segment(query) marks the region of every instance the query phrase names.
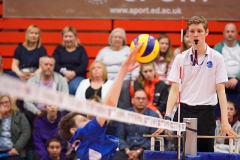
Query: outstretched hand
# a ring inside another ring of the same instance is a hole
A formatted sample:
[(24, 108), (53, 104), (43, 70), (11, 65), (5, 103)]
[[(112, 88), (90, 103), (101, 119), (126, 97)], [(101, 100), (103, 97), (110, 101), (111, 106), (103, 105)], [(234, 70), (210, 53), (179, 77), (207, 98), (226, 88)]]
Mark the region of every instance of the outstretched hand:
[(220, 132), (219, 136), (222, 136), (224, 132), (225, 133), (229, 136), (238, 136), (233, 130), (229, 123), (224, 123), (226, 124), (222, 124), (221, 128), (221, 132)]
[(123, 65), (127, 66), (127, 71), (130, 72), (131, 72), (139, 66), (138, 62), (137, 64), (136, 61), (136, 56), (143, 44), (144, 43), (138, 43), (133, 49), (127, 58), (123, 63)]

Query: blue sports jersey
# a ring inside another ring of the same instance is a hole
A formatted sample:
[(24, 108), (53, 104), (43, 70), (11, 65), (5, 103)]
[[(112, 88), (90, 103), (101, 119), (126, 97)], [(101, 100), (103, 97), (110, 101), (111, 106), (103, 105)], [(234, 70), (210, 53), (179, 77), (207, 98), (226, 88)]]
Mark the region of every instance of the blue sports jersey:
[(88, 123), (82, 128), (78, 128), (73, 136), (69, 141), (72, 147), (76, 142), (78, 143), (75, 148), (77, 156), (78, 159), (83, 160), (108, 160), (112, 157), (113, 157), (115, 151), (118, 146), (119, 142), (118, 138), (109, 135), (105, 135), (105, 132), (107, 127), (107, 123), (104, 124), (103, 127), (100, 126), (95, 117)]

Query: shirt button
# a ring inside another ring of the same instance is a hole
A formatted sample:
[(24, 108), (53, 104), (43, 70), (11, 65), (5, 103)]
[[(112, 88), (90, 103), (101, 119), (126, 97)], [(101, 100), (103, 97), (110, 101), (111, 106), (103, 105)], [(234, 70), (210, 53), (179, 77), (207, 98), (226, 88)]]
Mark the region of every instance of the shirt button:
[(134, 142), (137, 142), (137, 140), (134, 140)]
[(135, 135), (138, 135), (136, 132)]

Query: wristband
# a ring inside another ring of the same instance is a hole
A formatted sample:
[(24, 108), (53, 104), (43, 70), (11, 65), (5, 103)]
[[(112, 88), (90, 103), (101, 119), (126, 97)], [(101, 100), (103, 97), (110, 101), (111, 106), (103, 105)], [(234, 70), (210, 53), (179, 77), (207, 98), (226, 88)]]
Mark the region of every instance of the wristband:
[(136, 152), (139, 154), (142, 152), (138, 149)]
[(64, 75), (64, 73), (66, 69), (67, 68), (61, 68), (60, 71), (61, 74)]
[(170, 120), (171, 121), (172, 120), (172, 116), (170, 114), (166, 113), (164, 117), (165, 120)]

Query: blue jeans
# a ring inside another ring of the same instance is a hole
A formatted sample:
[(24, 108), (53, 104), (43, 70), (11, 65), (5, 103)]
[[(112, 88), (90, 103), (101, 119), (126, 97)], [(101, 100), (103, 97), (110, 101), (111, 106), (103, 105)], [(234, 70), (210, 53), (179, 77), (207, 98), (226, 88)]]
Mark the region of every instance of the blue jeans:
[(69, 92), (71, 95), (75, 95), (77, 89), (80, 83), (84, 78), (79, 76), (77, 76), (69, 82), (68, 83), (69, 88)]
[(1, 157), (0, 160), (22, 160), (22, 158), (18, 155), (14, 156), (11, 156)]

